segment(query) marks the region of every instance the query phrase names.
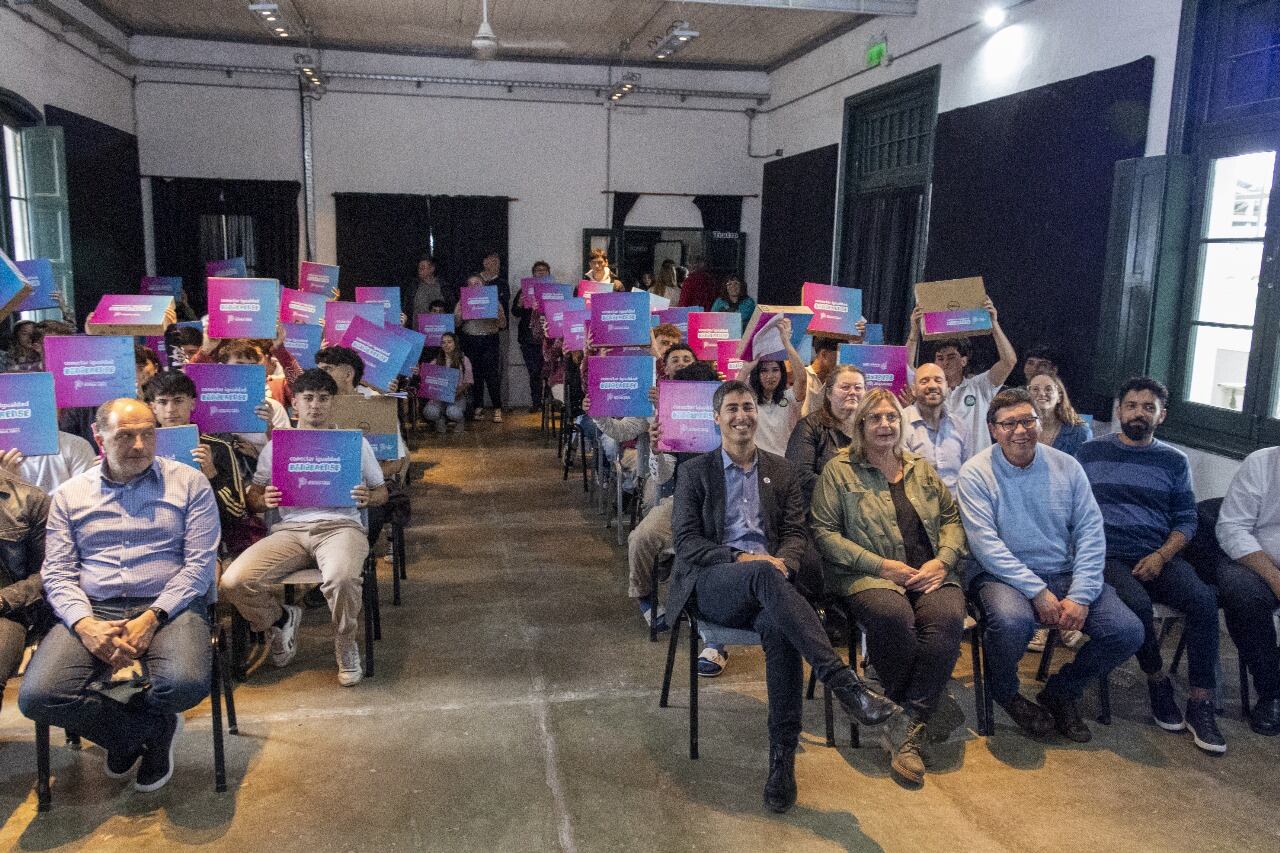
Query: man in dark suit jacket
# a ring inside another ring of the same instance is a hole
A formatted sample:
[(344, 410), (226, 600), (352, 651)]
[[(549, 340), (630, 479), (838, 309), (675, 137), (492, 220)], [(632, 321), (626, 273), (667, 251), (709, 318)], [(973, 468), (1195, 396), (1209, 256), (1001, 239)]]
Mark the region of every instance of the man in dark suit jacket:
[(46, 521), (50, 500), (42, 490), (23, 481), (6, 468), (0, 468), (0, 695), (6, 680), (18, 669), (26, 645), (42, 636), (52, 622), (52, 612), (45, 602), (40, 571), (44, 560)]
[(803, 659), (807, 660), (849, 715), (867, 726), (882, 722), (898, 709), (891, 701), (868, 690), (857, 675), (836, 655), (816, 614), (792, 583), (807, 549), (806, 512), (798, 472), (785, 458), (756, 449), (754, 439), (757, 421), (755, 394), (744, 382), (724, 382), (713, 398), (714, 417), (722, 436), (722, 447), (684, 462), (679, 471), (673, 511), (673, 533), (676, 555), (667, 604), (668, 613), (677, 614), (692, 601), (700, 618), (725, 626), (759, 632), (765, 652), (769, 707), (770, 771), (764, 790), (765, 805), (783, 813), (795, 803), (794, 755), (802, 724)]

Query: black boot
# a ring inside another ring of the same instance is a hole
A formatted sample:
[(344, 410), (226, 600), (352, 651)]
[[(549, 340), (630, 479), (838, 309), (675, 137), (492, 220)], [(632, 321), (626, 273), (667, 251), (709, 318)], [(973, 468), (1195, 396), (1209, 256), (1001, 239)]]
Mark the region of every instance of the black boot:
[(1259, 734), (1269, 736), (1280, 735), (1280, 697), (1259, 698), (1259, 699), (1249, 715), (1250, 725), (1253, 731)]
[(869, 689), (862, 680), (852, 669), (846, 668), (828, 681), (827, 686), (848, 716), (863, 725), (877, 725), (901, 710), (893, 701)]
[(794, 769), (795, 761), (795, 746), (770, 745), (770, 772), (763, 790), (763, 800), (766, 807), (777, 813), (785, 813), (795, 804), (797, 796), (797, 788)]

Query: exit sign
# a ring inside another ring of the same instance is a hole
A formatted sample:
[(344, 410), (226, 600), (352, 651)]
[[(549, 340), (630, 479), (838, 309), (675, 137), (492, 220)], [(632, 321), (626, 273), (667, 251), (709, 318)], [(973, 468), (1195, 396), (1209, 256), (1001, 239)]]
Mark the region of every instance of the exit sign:
[(884, 64), (887, 54), (887, 39), (882, 37), (868, 45), (866, 52), (866, 68), (873, 68)]

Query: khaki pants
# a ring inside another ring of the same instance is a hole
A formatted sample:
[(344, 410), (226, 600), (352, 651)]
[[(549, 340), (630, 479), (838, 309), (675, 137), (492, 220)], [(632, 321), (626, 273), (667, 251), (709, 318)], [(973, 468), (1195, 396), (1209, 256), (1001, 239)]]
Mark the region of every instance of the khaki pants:
[(653, 592), (655, 582), (653, 574), (655, 561), (661, 552), (672, 546), (672, 511), (674, 502), (673, 498), (667, 498), (647, 512), (643, 518), (631, 532), (628, 538), (629, 566), (629, 598), (646, 598)]
[(275, 595), (275, 588), (280, 580), (314, 561), (322, 577), (320, 588), (330, 608), (336, 634), (341, 637), (355, 636), (362, 607), (362, 569), (369, 550), (366, 533), (360, 525), (347, 519), (311, 523), (279, 523), (270, 534), (247, 549), (224, 571), (219, 586), (222, 598), (235, 606), (255, 631), (267, 631), (280, 616), (281, 609)]

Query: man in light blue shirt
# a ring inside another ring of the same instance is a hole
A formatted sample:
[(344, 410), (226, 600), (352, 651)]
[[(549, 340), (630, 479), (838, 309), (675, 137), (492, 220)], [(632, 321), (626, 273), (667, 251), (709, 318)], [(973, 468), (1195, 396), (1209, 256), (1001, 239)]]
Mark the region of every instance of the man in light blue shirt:
[[(1025, 731), (1042, 736), (1053, 728), (1075, 742), (1087, 742), (1092, 737), (1076, 706), (1086, 684), (1106, 673), (1135, 653), (1143, 641), (1142, 623), (1103, 580), (1106, 545), (1103, 520), (1084, 471), (1072, 456), (1038, 443), (1039, 422), (1027, 390), (1018, 388), (997, 393), (988, 411), (987, 422), (995, 445), (975, 455), (961, 470), (958, 487), (963, 522), (972, 553), (980, 569), (969, 585), (986, 618), (985, 650), (993, 697)], [(1091, 639), (1045, 685), (1034, 704), (1019, 693), (1017, 666), (1037, 626), (1082, 631)]]
[[(156, 427), (152, 410), (137, 400), (121, 398), (99, 407), (93, 431), (104, 456), (101, 464), (67, 481), (53, 496), (47, 524), (46, 559), (42, 574), (48, 600), (59, 621), (40, 645), (28, 669), (18, 698), (22, 712), (32, 719), (78, 733), (107, 749), (106, 773), (113, 778), (124, 778), (141, 759), (134, 786), (139, 791), (153, 791), (163, 786), (173, 774), (173, 739), (181, 727), (181, 714), (207, 695), (211, 662), (207, 605), (215, 580), (216, 551), (220, 535), (219, 515), (212, 489), (202, 473), (189, 465), (155, 457)], [(96, 685), (139, 660), (149, 685), (139, 703), (126, 705), (105, 695)]]
[(949, 491), (955, 496), (960, 469), (972, 453), (973, 444), (962, 422), (947, 410), (946, 402), (950, 389), (942, 368), (934, 363), (927, 363), (916, 369), (913, 385), (915, 403), (903, 410), (903, 437), (905, 448), (924, 457), (935, 467)]

